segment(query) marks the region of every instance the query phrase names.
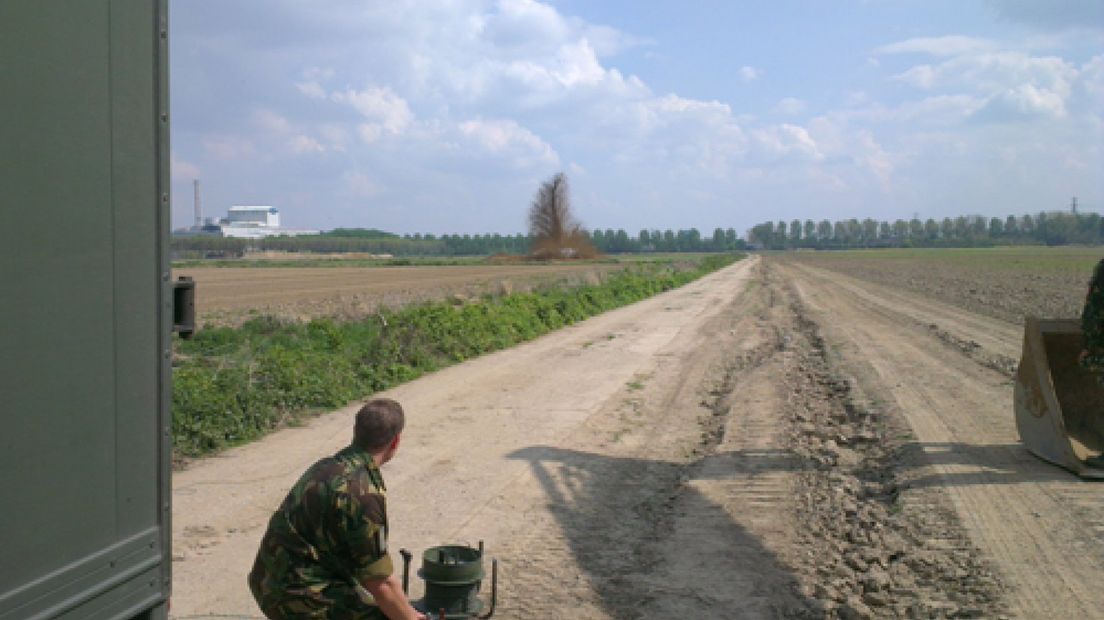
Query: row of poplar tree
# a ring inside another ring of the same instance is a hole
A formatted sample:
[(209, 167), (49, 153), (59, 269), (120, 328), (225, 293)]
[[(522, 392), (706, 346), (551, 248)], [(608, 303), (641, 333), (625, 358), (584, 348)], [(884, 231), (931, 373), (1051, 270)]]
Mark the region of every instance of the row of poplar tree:
[(869, 218), (832, 221), (796, 220), (760, 223), (748, 232), (748, 240), (753, 246), (771, 249), (813, 248), (820, 249), (878, 247), (976, 247), (1006, 244), (1039, 244), (1052, 245), (1081, 244), (1094, 245), (1104, 243), (1104, 219), (1099, 214), (1057, 211), (1030, 215), (986, 218), (981, 216), (963, 216), (939, 220), (914, 218), (910, 220), (880, 221)]

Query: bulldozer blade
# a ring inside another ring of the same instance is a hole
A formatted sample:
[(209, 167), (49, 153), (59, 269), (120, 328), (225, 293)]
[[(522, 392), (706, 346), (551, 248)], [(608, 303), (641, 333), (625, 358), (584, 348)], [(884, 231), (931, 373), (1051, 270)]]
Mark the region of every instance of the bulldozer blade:
[(1065, 468), (1084, 478), (1104, 480), (1104, 413), (1104, 384), (1099, 375), (1090, 372), (1077, 362), (1084, 338), (1078, 320), (1047, 320), (1028, 317), (1026, 321), (1022, 355), (1015, 377), (1014, 399), (1016, 424), (1022, 442), (1036, 456)]

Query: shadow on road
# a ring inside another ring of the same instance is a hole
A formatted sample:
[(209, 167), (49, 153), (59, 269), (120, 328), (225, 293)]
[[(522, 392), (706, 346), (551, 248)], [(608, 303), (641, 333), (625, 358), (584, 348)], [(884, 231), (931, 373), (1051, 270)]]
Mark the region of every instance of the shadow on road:
[[(732, 501), (739, 501), (741, 489), (757, 489), (766, 473), (807, 471), (817, 466), (780, 449), (726, 451), (711, 455), (689, 464), (605, 455), (552, 447), (534, 446), (513, 452), (509, 458), (527, 461), (542, 489), (573, 561), (605, 614), (613, 618), (626, 619), (703, 615), (729, 618), (808, 617), (820, 603), (799, 593), (796, 572), (741, 521), (758, 517), (751, 508), (732, 514)], [(963, 466), (963, 470), (907, 478), (911, 487), (1007, 484), (1077, 480), (1076, 476), (1038, 460), (1019, 444), (976, 445), (961, 443), (926, 443), (913, 441), (904, 445), (895, 464), (901, 473), (924, 465)], [(526, 588), (548, 588), (548, 583), (535, 578), (531, 584), (517, 583), (517, 596), (526, 597)], [(714, 486), (708, 495), (702, 491), (711, 481), (731, 480), (734, 486)], [(718, 496), (729, 501), (728, 509), (716, 500)]]
[(954, 471), (930, 474), (913, 480), (911, 484), (915, 487), (1014, 484), (1045, 482), (1068, 482), (1081, 480), (1076, 475), (1036, 457), (1021, 444), (1017, 443), (981, 445), (958, 442), (912, 442), (904, 446), (903, 453), (908, 461), (928, 463), (939, 466), (963, 466), (970, 471)]
[[(698, 473), (716, 468), (708, 466), (712, 459), (731, 459), (731, 454), (712, 455), (689, 465), (633, 458), (622, 458), (549, 447), (530, 447), (511, 453), (510, 458), (527, 461), (544, 489), (550, 513), (554, 515), (579, 569), (584, 572), (605, 613), (617, 619), (693, 616), (736, 618), (803, 617), (814, 603), (799, 595), (793, 571), (722, 507), (693, 487)], [(746, 456), (757, 461), (751, 469), (724, 467), (735, 475), (751, 475), (781, 464), (783, 454), (766, 453)]]

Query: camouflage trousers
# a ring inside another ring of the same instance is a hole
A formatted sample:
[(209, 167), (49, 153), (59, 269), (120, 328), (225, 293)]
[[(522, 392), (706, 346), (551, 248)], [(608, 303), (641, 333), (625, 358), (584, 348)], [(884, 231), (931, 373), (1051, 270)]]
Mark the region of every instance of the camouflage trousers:
[(319, 594), (312, 596), (298, 596), (291, 591), (278, 598), (271, 596), (261, 596), (251, 579), (251, 589), (265, 616), (271, 620), (388, 620), (378, 607), (367, 605), (360, 599), (353, 588), (344, 584), (335, 584), (324, 589)]

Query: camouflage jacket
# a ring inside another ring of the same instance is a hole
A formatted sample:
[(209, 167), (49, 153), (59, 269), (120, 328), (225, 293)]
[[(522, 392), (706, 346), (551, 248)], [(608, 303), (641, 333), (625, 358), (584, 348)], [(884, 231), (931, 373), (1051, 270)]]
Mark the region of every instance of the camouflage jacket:
[(1096, 266), (1088, 291), (1082, 317), (1082, 325), (1085, 347), (1081, 360), (1084, 365), (1093, 370), (1104, 372), (1104, 258)]
[(387, 523), (384, 481), (371, 456), (364, 450), (351, 446), (314, 464), (301, 476), (270, 520), (249, 578), (250, 586), (262, 610), (270, 617), (333, 617), (334, 606), (357, 606), (356, 584), (365, 580), (385, 578), (393, 573), (392, 561), (387, 551)]

